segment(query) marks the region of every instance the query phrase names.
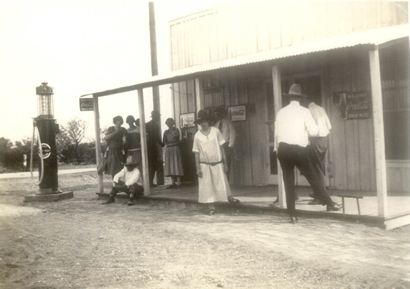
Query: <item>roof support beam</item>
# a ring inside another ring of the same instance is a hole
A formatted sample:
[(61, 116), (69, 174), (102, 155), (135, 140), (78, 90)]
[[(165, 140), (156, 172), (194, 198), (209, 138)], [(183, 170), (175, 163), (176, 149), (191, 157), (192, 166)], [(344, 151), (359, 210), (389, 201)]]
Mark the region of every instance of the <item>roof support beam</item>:
[[(280, 69), (278, 65), (274, 65), (272, 68), (272, 79), (273, 89), (274, 105), (275, 119), (278, 112), (282, 107), (282, 95), (281, 78), (281, 74)], [(277, 158), (277, 163), (278, 173), (277, 177), (278, 183), (278, 190), (279, 206), (283, 208), (287, 207), (286, 206), (286, 196), (283, 179), (283, 175), (281, 167), (278, 159)]]
[[(94, 96), (93, 95), (94, 105), (94, 114), (95, 134), (95, 140), (96, 160), (97, 168), (101, 165), (102, 161), (102, 154), (101, 145), (100, 132), (101, 134), (100, 127), (99, 106), (98, 97)], [(104, 190), (103, 185), (103, 175), (101, 174), (102, 175), (98, 175), (98, 193), (102, 194)]]
[(378, 46), (369, 51), (370, 78), (371, 82), (372, 106), (373, 120), (374, 136), (375, 152), (376, 174), (376, 185), (378, 201), (378, 215), (381, 217), (387, 217), (387, 180), (386, 169), (385, 146), (384, 123), (383, 114), (382, 91), (380, 67), (379, 52)]
[(143, 177), (144, 195), (149, 195), (150, 193), (149, 170), (148, 160), (147, 141), (145, 121), (145, 111), (144, 104), (143, 89), (139, 88), (141, 89), (138, 89), (138, 105), (140, 121), (141, 148), (142, 160), (142, 173)]

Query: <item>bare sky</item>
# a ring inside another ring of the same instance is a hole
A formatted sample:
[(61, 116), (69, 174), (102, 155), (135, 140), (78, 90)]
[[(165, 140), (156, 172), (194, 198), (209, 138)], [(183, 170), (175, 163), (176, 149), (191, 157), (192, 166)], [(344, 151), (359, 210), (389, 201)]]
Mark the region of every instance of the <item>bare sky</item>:
[[(22, 0), (0, 1), (0, 34), (2, 38), (0, 48), (0, 76), (1, 82), (0, 107), (0, 136), (15, 140), (31, 136), (32, 119), (37, 113), (37, 101), (34, 88), (46, 80), (54, 89), (55, 117), (62, 125), (72, 118), (86, 119), (88, 126), (87, 136), (93, 137), (93, 112), (79, 112), (79, 95), (87, 93), (131, 84), (150, 76), (149, 32), (148, 21), (148, 0), (142, 0)], [(155, 2), (157, 24), (157, 33), (160, 74), (169, 70), (169, 34), (168, 21), (181, 16), (210, 7), (218, 1), (159, 0)], [(136, 92), (104, 97), (101, 101), (101, 127), (109, 126), (114, 115), (138, 114)], [(168, 104), (163, 110), (163, 117), (171, 116), (172, 112), (169, 100), (169, 94), (164, 93), (161, 97), (164, 104)], [(152, 101), (147, 91), (146, 104), (147, 117), (152, 108)], [(162, 88), (163, 93), (170, 89)]]

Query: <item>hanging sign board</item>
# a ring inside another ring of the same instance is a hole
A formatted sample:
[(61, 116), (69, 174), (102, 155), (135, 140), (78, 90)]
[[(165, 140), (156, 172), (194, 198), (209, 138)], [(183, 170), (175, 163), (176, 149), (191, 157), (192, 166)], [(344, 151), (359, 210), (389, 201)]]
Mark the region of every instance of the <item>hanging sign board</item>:
[(184, 114), (180, 114), (180, 126), (181, 128), (186, 127), (195, 127), (195, 113), (186, 113)]
[(80, 111), (93, 111), (94, 109), (94, 99), (92, 98), (81, 98), (79, 99), (80, 107)]
[(229, 107), (229, 116), (230, 114), (231, 121), (245, 121), (246, 119), (246, 105), (235, 105), (237, 106), (233, 106)]
[(335, 102), (338, 104), (340, 111), (342, 117), (347, 120), (350, 119), (366, 119), (371, 117), (371, 103), (370, 98), (368, 92), (343, 92), (338, 94), (337, 92)]

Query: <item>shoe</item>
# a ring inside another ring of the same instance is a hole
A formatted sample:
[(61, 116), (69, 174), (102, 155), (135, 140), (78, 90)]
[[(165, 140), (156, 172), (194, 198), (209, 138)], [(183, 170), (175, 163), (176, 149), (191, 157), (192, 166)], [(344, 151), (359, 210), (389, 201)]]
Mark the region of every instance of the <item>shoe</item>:
[(322, 205), (322, 202), (318, 199), (314, 199), (312, 200), (307, 204), (310, 205)]
[(208, 215), (211, 216), (213, 216), (215, 213), (216, 212), (215, 209), (211, 209), (208, 211)]
[(327, 211), (339, 211), (341, 208), (341, 206), (335, 203), (331, 203), (333, 204), (327, 205)]
[(240, 200), (235, 198), (231, 196), (229, 197), (228, 198), (228, 202), (232, 204), (239, 204), (240, 202)]
[(129, 206), (131, 206), (135, 204), (133, 200), (129, 200), (127, 204)]
[(290, 216), (290, 223), (292, 224), (296, 224), (298, 221), (298, 217), (296, 216)]
[(176, 189), (177, 187), (177, 185), (175, 184), (171, 184), (173, 185), (170, 185), (166, 188), (169, 189)]
[(105, 201), (101, 204), (108, 204), (116, 202), (115, 201), (114, 197), (109, 196), (111, 197), (107, 198), (109, 199)]

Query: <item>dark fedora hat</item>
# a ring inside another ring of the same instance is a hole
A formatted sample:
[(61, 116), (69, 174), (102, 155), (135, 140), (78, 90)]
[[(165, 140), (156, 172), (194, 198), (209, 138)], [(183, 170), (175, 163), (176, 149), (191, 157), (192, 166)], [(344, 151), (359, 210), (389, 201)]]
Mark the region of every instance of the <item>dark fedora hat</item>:
[(211, 117), (209, 115), (207, 111), (203, 110), (199, 110), (197, 115), (197, 119), (195, 120), (195, 124), (200, 124), (201, 122), (208, 121), (208, 122), (211, 121)]
[(289, 91), (289, 92), (283, 95), (297, 97), (307, 97), (307, 95), (303, 94), (302, 91), (301, 85), (297, 83), (294, 83), (290, 86)]

